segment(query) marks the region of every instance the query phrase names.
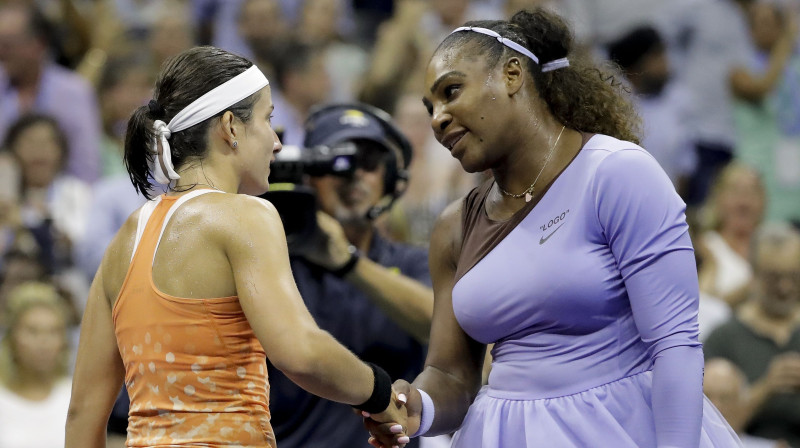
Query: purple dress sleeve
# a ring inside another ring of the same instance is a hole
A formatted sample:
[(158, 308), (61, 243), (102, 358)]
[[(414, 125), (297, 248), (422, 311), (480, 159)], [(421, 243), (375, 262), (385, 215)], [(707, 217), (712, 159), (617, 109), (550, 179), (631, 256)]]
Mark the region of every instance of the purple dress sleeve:
[(648, 345), (654, 365), (652, 401), (658, 448), (699, 446), (703, 407), (702, 380), (703, 358), (698, 336), (697, 318), (699, 294), (695, 260), (684, 213), (685, 206), (666, 175), (652, 156), (639, 149), (617, 151), (608, 155), (598, 168), (594, 184), (594, 194), (599, 221), (625, 284), (636, 325), (644, 342)]

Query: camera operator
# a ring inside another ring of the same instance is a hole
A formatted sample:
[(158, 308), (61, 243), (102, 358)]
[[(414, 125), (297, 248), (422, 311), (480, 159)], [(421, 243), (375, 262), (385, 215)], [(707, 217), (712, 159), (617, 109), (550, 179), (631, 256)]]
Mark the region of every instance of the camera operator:
[[(300, 241), (289, 235), (292, 269), (300, 292), (317, 323), (364, 360), (382, 365), (392, 378), (412, 379), (421, 369), (424, 361), (432, 314), (433, 300), (426, 250), (385, 240), (378, 232), (374, 221), (405, 189), (407, 167), (411, 157), (411, 146), (405, 138), (389, 121), (388, 114), (364, 104), (329, 105), (311, 114), (305, 123), (306, 134), (303, 151), (322, 148), (330, 154), (345, 154), (341, 157), (328, 157), (327, 169), (315, 169), (307, 162), (305, 173), (318, 205), (315, 231)], [(304, 447), (369, 447), (360, 419), (354, 416), (350, 407), (307, 394), (270, 365), (269, 369), (271, 421), (281, 448)], [(287, 201), (276, 200), (282, 192), (277, 184), (265, 197), (273, 201), (281, 214), (296, 212), (303, 202), (294, 198)], [(287, 233), (298, 231), (284, 215)], [(281, 157), (273, 165), (273, 172), (281, 171)], [(416, 440), (407, 446), (418, 446)]]

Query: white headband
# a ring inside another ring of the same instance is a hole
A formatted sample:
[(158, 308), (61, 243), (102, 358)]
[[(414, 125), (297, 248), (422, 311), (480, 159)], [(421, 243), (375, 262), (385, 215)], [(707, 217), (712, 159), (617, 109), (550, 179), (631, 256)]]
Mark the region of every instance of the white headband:
[[(502, 44), (518, 52), (527, 56), (539, 65), (539, 58), (529, 50), (521, 45), (509, 39), (502, 37), (496, 32), (487, 28), (477, 27), (459, 27), (452, 31), (451, 34), (456, 32), (465, 31), (471, 31), (486, 35), (497, 39)], [(569, 62), (566, 57), (551, 61), (541, 65), (541, 71), (546, 72), (569, 66)]]
[[(156, 181), (162, 184), (168, 184), (172, 181), (181, 178), (174, 169), (171, 157), (171, 151), (168, 141), (172, 134), (189, 128), (202, 122), (253, 94), (270, 84), (258, 67), (254, 65), (243, 72), (206, 93), (176, 114), (168, 124), (161, 120), (155, 120), (153, 128), (156, 135), (153, 141), (151, 150), (154, 155), (153, 162), (150, 167)], [(162, 149), (159, 162), (158, 144), (160, 140)], [(166, 176), (162, 169), (162, 162), (167, 171)]]

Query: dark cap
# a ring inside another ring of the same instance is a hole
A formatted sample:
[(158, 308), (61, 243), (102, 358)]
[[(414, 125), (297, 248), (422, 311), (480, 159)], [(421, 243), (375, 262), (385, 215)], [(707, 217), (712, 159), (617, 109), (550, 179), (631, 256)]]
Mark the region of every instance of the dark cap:
[(615, 41), (609, 44), (608, 49), (610, 59), (618, 64), (624, 69), (629, 69), (651, 52), (663, 49), (663, 42), (658, 32), (652, 26), (643, 26), (633, 30)]
[(378, 143), (388, 149), (391, 148), (391, 138), (387, 134), (385, 128), (377, 118), (371, 114), (359, 109), (345, 106), (338, 107), (327, 107), (312, 115), (306, 122), (304, 146), (308, 148), (321, 145), (330, 146), (347, 141), (359, 139), (370, 140)]

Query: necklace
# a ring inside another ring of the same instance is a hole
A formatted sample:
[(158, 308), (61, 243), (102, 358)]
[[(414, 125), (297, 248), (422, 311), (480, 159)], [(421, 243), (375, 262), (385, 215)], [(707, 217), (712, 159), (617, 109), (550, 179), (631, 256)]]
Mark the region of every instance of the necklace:
[(510, 193), (506, 191), (495, 182), (498, 188), (504, 196), (508, 196), (514, 198), (518, 198), (525, 197), (525, 202), (528, 203), (532, 198), (534, 188), (545, 167), (547, 166), (565, 128), (563, 125), (560, 133), (559, 133), (555, 142), (551, 148), (542, 167), (533, 182), (526, 190), (519, 194)]
[(207, 183), (194, 183), (185, 185), (171, 187), (172, 191), (180, 193), (188, 191), (196, 187), (201, 186), (206, 186), (212, 189), (220, 191), (219, 188)]

